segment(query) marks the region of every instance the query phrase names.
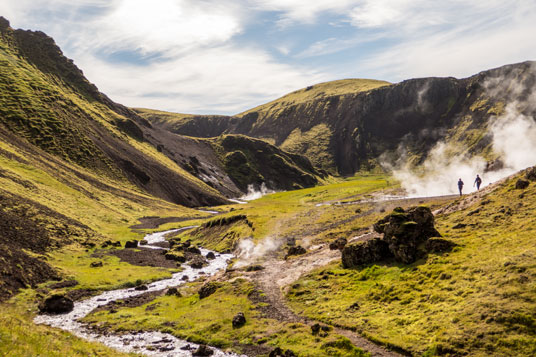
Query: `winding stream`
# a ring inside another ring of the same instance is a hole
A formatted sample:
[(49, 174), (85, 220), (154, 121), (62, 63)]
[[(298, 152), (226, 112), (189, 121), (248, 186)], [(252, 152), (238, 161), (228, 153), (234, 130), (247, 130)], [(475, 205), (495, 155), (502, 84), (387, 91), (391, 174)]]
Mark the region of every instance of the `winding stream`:
[[(226, 268), (229, 260), (234, 256), (230, 254), (219, 254), (215, 252), (216, 258), (209, 261), (209, 265), (200, 269), (194, 269), (189, 266), (184, 265), (184, 270), (178, 273), (173, 274), (171, 278), (162, 280), (147, 284), (148, 290), (138, 291), (133, 288), (121, 289), (106, 292), (86, 300), (74, 302), (74, 310), (67, 314), (53, 315), (39, 315), (35, 317), (34, 322), (40, 324), (44, 324), (68, 331), (79, 337), (92, 341), (96, 341), (123, 352), (134, 352), (152, 356), (192, 356), (192, 352), (197, 349), (198, 345), (179, 339), (170, 334), (150, 331), (139, 333), (129, 333), (118, 335), (108, 333), (102, 334), (92, 330), (78, 320), (84, 317), (97, 308), (116, 300), (129, 298), (149, 292), (156, 291), (180, 285), (185, 282), (181, 279), (185, 274), (191, 282), (202, 275), (210, 276)], [(194, 227), (185, 227), (185, 228), (149, 234), (143, 238), (149, 243), (143, 247), (153, 249), (166, 249), (153, 244), (165, 242), (165, 234)], [(227, 353), (212, 347), (213, 356), (239, 356), (232, 353)], [(200, 249), (204, 257), (210, 250)]]

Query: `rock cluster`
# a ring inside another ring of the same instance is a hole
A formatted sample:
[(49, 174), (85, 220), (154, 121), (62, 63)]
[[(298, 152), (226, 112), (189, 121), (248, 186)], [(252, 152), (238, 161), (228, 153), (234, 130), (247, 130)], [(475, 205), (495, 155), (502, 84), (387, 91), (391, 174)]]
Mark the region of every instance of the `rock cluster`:
[(390, 259), (407, 264), (414, 262), (425, 254), (425, 248), (435, 252), (449, 250), (453, 247), (454, 243), (441, 239), (425, 244), (432, 237), (440, 237), (439, 233), (434, 226), (434, 216), (428, 207), (419, 206), (405, 210), (399, 207), (394, 209), (392, 213), (374, 224), (374, 231), (383, 234), (383, 237), (376, 237), (369, 240), (345, 246), (342, 252), (342, 262), (344, 267), (348, 268)]

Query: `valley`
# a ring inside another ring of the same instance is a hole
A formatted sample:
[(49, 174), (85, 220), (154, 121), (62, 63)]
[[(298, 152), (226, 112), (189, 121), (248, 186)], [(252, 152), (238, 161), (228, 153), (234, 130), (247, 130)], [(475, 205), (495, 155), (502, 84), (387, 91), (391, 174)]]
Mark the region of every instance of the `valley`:
[[(0, 16), (0, 336), (0, 356), (115, 356), (138, 355), (177, 356), (528, 356), (536, 354), (536, 218), (536, 138), (535, 63), (527, 62), (503, 66), (466, 78), (420, 78), (393, 84), (380, 80), (349, 79), (312, 85), (260, 106), (232, 116), (182, 114), (122, 106), (101, 93), (45, 33), (13, 29), (7, 20)], [(483, 188), (470, 187), (476, 172), (483, 176)], [(458, 176), (467, 181), (462, 195), (457, 193)]]

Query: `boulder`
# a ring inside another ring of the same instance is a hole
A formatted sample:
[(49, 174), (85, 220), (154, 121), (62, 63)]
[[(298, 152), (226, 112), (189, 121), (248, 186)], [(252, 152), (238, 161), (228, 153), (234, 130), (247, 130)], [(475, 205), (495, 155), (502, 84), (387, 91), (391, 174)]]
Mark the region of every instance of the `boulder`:
[(57, 314), (67, 313), (72, 311), (74, 307), (74, 303), (71, 299), (61, 294), (55, 294), (48, 297), (39, 305), (39, 309), (42, 313)]
[(177, 287), (171, 287), (166, 291), (166, 295), (169, 296), (175, 296), (180, 297), (182, 296), (180, 292), (178, 291)]
[(197, 255), (201, 254), (201, 252), (199, 248), (194, 246), (189, 246), (191, 247), (188, 247), (186, 251), (193, 254), (197, 254)]
[(287, 252), (286, 257), (298, 255), (302, 255), (306, 253), (306, 249), (301, 246), (293, 246), (289, 248)]
[(200, 288), (198, 292), (200, 299), (206, 298), (216, 292), (216, 291), (219, 287), (219, 284), (215, 282), (209, 282), (207, 283), (206, 283)]
[(425, 248), (427, 252), (436, 253), (446, 252), (450, 252), (457, 244), (448, 240), (441, 238), (432, 238), (428, 240), (427, 240), (425, 244)]
[(125, 248), (137, 248), (138, 246), (138, 241), (136, 240), (130, 240), (125, 243)]
[(141, 241), (140, 239), (139, 245), (147, 245), (148, 243), (148, 241), (144, 239), (142, 239)]
[(389, 250), (388, 244), (379, 237), (376, 237), (369, 240), (348, 245), (346, 245), (342, 251), (342, 263), (344, 268), (351, 268), (380, 261), (391, 258), (393, 256)]
[(232, 320), (232, 324), (233, 328), (239, 328), (246, 324), (246, 319), (244, 315), (244, 313), (240, 312), (234, 316)]
[(184, 254), (180, 252), (172, 251), (169, 251), (165, 252), (165, 259), (169, 260), (173, 260), (179, 262), (179, 263), (183, 263), (187, 260)]
[(197, 350), (192, 353), (192, 356), (209, 356), (213, 355), (214, 351), (212, 349), (205, 345), (200, 345)]
[(287, 350), (283, 350), (279, 347), (276, 347), (275, 349), (270, 352), (269, 357), (295, 357), (296, 355), (294, 352), (288, 349)]
[(216, 258), (214, 253), (212, 252), (208, 252), (206, 255), (206, 259), (208, 259), (212, 260)]
[(332, 250), (343, 250), (347, 243), (347, 239), (342, 237), (341, 237), (339, 238), (338, 238), (329, 244), (329, 249)]
[(394, 209), (392, 213), (379, 221), (373, 226), (375, 231), (384, 234), (382, 240), (388, 244), (389, 250), (394, 257), (396, 261), (407, 264), (412, 263), (422, 256), (422, 252), (417, 248), (431, 237), (439, 237), (441, 236), (434, 226), (434, 217), (429, 207), (420, 206), (410, 208), (406, 211), (399, 207)]
[(137, 286), (134, 289), (137, 291), (144, 291), (148, 290), (148, 289), (147, 285), (143, 285), (145, 284)]
[(518, 189), (526, 189), (529, 185), (530, 184), (529, 181), (521, 179), (518, 179), (515, 185), (515, 188)]
[(200, 255), (196, 255), (190, 260), (189, 264), (192, 268), (196, 269), (200, 269), (209, 263)]
[(98, 267), (102, 267), (103, 266), (103, 262), (101, 261), (94, 261), (96, 262), (92, 262), (90, 265), (90, 267), (94, 268)]
[(530, 181), (536, 181), (536, 166), (535, 166), (528, 169), (527, 170), (525, 174), (526, 179)]

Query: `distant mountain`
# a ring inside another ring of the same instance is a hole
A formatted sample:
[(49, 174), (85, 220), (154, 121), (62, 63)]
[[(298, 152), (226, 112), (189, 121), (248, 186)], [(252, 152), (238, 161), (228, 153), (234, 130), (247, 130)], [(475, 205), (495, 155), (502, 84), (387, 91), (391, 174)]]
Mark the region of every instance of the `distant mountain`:
[(237, 133), (264, 139), (289, 152), (306, 155), (315, 165), (332, 172), (347, 175), (362, 170), (369, 170), (379, 167), (382, 160), (395, 159), (404, 153), (412, 164), (421, 164), (434, 146), (441, 141), (452, 144), (452, 154), (481, 154), (492, 163), (500, 157), (491, 150), (491, 137), (487, 131), (491, 118), (503, 115), (509, 103), (517, 101), (519, 113), (531, 116), (536, 114), (534, 105), (522, 104), (533, 94), (536, 77), (536, 62), (524, 62), (482, 72), (466, 79), (446, 78), (424, 78), (407, 80), (397, 84), (359, 79), (323, 83), (300, 90), (269, 103), (231, 117), (175, 114), (136, 109), (138, 113), (155, 125), (176, 133), (200, 137), (209, 137), (229, 133)]

